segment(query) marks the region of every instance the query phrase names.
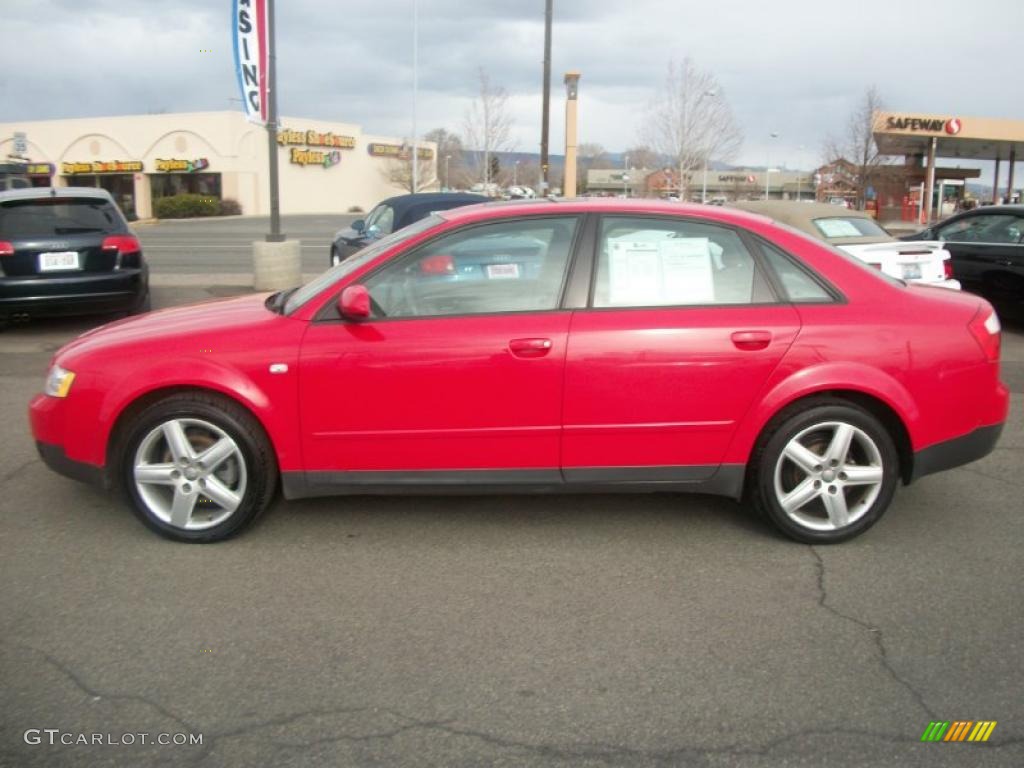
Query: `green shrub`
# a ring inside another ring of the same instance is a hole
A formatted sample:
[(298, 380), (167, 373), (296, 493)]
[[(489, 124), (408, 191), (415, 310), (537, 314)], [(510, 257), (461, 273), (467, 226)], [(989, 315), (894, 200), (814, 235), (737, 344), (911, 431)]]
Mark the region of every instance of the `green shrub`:
[(160, 198), (154, 201), (153, 208), (154, 216), (161, 219), (182, 218), (189, 218), (218, 215), (221, 211), (221, 201), (215, 197), (196, 194), (182, 194), (178, 195)]
[(242, 209), (238, 201), (228, 198), (220, 199), (220, 215), (239, 215), (242, 213)]

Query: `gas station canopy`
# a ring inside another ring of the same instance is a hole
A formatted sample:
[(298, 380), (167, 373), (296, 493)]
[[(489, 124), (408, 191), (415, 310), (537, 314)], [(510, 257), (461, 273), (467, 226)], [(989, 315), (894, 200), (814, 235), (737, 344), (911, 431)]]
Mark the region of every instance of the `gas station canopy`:
[(1024, 159), (1024, 121), (911, 113), (879, 112), (875, 114), (874, 136), (880, 152), (886, 155), (920, 156), (928, 154), (931, 148), (931, 139), (936, 138), (935, 154), (939, 157), (984, 160), (1009, 160), (1011, 156)]

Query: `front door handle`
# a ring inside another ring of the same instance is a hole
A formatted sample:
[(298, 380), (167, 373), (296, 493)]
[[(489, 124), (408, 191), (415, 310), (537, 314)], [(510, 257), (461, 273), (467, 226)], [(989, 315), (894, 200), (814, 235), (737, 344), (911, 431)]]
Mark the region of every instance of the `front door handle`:
[(522, 338), (510, 340), (508, 347), (514, 356), (525, 358), (531, 358), (542, 357), (548, 354), (554, 344), (550, 339), (544, 338)]
[(753, 351), (765, 349), (770, 344), (772, 337), (771, 332), (760, 330), (749, 330), (747, 331), (740, 331), (732, 333), (731, 338), (735, 347), (741, 350), (748, 351)]

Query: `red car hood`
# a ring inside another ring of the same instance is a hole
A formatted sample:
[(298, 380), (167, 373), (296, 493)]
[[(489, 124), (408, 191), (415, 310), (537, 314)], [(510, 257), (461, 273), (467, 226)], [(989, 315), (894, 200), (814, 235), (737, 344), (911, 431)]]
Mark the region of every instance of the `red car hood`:
[(99, 349), (109, 351), (116, 347), (163, 344), (173, 340), (207, 337), (213, 338), (232, 330), (244, 329), (258, 337), (260, 322), (272, 322), (282, 318), (264, 306), (268, 295), (264, 293), (224, 299), (216, 299), (206, 302), (156, 311), (110, 323), (82, 334), (59, 350), (56, 357), (62, 361), (72, 360)]

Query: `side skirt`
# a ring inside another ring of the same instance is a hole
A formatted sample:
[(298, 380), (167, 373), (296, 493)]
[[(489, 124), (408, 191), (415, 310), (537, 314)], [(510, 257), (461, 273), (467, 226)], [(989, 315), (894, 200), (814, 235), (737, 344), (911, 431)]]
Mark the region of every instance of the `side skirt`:
[(687, 492), (726, 496), (738, 500), (742, 495), (746, 465), (728, 464), (715, 467), (635, 467), (575, 468), (562, 471), (551, 469), (514, 470), (388, 471), (336, 471), (282, 472), (282, 489), (286, 499), (341, 495), (479, 495), (502, 494), (671, 492)]

